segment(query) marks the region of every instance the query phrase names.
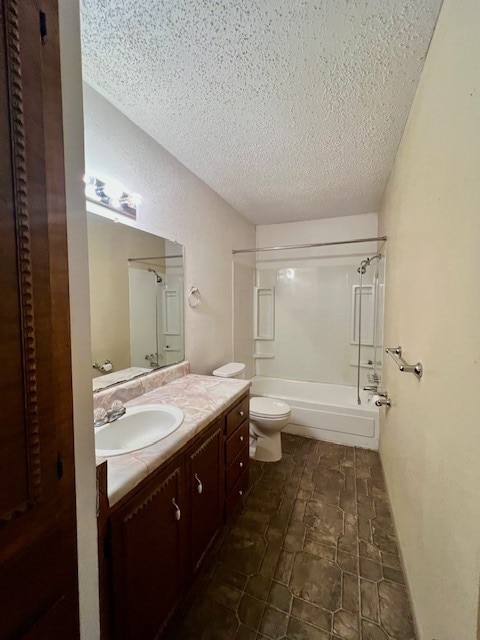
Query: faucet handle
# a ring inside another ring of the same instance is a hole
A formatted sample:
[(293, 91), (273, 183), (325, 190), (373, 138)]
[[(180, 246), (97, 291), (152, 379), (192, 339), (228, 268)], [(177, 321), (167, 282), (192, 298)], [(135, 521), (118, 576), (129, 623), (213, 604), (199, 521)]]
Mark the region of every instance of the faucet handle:
[(105, 408), (100, 407), (94, 410), (94, 427), (96, 428), (105, 425), (108, 421), (108, 413)]
[(126, 409), (123, 404), (120, 400), (113, 401), (110, 409), (107, 413), (107, 418), (109, 422), (113, 422), (117, 420), (121, 417), (126, 413)]

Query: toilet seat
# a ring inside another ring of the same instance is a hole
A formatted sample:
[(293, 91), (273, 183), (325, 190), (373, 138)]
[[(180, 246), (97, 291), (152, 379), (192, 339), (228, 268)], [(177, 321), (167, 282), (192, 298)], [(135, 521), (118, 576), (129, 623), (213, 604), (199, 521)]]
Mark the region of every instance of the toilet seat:
[(252, 418), (256, 416), (262, 418), (283, 418), (289, 416), (291, 410), (288, 404), (274, 398), (262, 397), (252, 397), (250, 400), (250, 415)]

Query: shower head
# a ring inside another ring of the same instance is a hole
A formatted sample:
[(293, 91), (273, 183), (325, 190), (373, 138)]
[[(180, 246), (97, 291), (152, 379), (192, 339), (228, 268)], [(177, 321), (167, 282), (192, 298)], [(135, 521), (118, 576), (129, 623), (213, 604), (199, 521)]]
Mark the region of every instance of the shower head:
[(376, 254), (376, 255), (369, 257), (362, 261), (360, 265), (357, 269), (357, 272), (363, 275), (366, 273), (366, 268), (370, 265), (372, 261), (376, 259), (380, 260), (382, 256), (381, 254)]
[(148, 268), (148, 272), (155, 274), (156, 278), (156, 282), (158, 283), (162, 283), (163, 282), (163, 278), (152, 268)]

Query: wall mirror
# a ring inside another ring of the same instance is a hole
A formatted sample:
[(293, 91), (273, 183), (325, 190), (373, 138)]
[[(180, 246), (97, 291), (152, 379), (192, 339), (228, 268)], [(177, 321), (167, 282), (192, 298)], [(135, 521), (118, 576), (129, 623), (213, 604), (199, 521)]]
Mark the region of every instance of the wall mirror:
[(109, 386), (184, 360), (184, 297), (183, 274), (183, 246), (179, 244), (88, 211), (87, 215), (90, 285), (93, 390), (98, 391)]

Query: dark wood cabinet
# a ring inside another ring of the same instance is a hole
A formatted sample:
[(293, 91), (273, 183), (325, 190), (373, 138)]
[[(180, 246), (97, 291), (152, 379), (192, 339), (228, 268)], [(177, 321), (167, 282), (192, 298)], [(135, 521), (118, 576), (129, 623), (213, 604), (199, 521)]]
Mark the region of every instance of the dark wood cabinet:
[[(233, 514), (248, 488), (248, 394), (236, 402), (181, 450), (167, 463), (159, 468), (110, 510), (106, 504), (104, 488), (99, 491), (104, 498), (100, 509), (99, 524), (99, 548), (106, 551), (100, 562), (100, 579), (102, 587), (102, 638), (114, 640), (153, 640), (161, 637), (214, 543), (226, 518)], [(104, 466), (99, 483), (105, 487)]]
[(185, 561), (188, 508), (184, 489), (185, 483), (183, 461), (181, 460), (145, 487), (112, 517), (111, 524), (114, 632), (114, 638), (129, 640), (151, 640), (157, 637), (167, 623), (182, 593), (185, 577), (186, 565)]
[(192, 570), (196, 571), (205, 555), (213, 543), (223, 524), (224, 495), (223, 488), (224, 467), (223, 446), (224, 441), (222, 421), (218, 421), (202, 440), (188, 455), (188, 461), (187, 465), (190, 494), (191, 524), (191, 554)]
[(0, 373), (1, 414), (0, 423), (0, 639), (23, 638), (72, 640), (79, 636), (70, 341), (62, 116), (57, 0), (0, 0), (0, 352), (3, 358)]

